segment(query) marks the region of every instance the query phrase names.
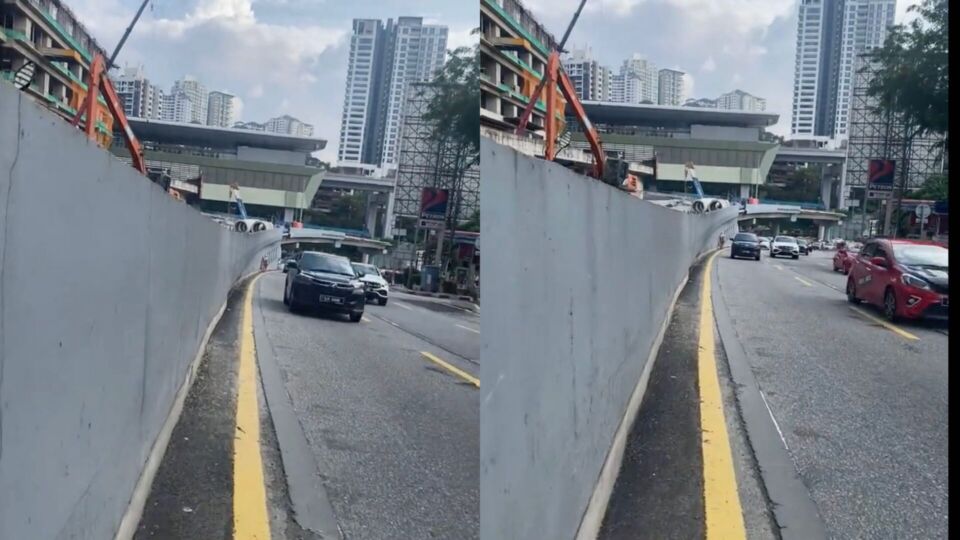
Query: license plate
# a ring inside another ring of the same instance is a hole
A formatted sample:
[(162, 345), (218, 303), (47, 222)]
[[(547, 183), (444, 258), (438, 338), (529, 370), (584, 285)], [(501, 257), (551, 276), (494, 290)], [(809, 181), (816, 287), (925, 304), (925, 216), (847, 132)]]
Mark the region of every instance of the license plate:
[(948, 307), (948, 297), (942, 297), (941, 302), (942, 306), (947, 307)]
[(343, 300), (342, 298), (324, 295), (319, 295), (319, 302), (324, 303), (343, 304)]

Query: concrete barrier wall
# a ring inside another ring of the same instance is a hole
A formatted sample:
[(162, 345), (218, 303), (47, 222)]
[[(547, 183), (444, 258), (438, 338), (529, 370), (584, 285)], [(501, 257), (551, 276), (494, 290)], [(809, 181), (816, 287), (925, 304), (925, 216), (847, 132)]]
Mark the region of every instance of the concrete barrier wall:
[(485, 303), (481, 316), (481, 536), (482, 540), (574, 539), (611, 444), (677, 290), (697, 257), (715, 247), (721, 229), (730, 237), (736, 229), (736, 208), (703, 215), (686, 214), (639, 200), (602, 183), (575, 174), (558, 165), (521, 154), (483, 138), (481, 146), (482, 238), (486, 248), (483, 261)]
[(246, 235), (224, 229), (185, 204), (174, 201), (160, 188), (84, 138), (81, 134), (0, 80), (0, 472), (0, 538), (42, 540), (59, 538), (112, 539), (152, 446), (195, 357), (207, 327), (222, 306), (232, 285), (242, 276), (257, 269), (261, 255), (279, 256), (280, 230)]

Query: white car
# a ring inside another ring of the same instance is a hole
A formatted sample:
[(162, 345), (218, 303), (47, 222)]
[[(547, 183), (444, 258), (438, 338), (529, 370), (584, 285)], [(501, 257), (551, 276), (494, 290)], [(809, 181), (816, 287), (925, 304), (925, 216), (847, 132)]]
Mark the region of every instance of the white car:
[(796, 239), (794, 237), (784, 236), (776, 236), (771, 244), (771, 257), (785, 256), (789, 256), (794, 259), (798, 259), (800, 254), (800, 249)]
[(379, 269), (374, 265), (362, 263), (352, 263), (353, 268), (359, 275), (359, 279), (364, 285), (367, 301), (376, 300), (382, 306), (387, 304), (389, 289), (388, 284), (385, 279), (381, 276)]

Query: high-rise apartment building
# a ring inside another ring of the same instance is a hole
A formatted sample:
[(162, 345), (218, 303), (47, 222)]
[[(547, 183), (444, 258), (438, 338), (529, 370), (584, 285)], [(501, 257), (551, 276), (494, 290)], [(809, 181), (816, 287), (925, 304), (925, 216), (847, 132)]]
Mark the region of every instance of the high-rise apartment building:
[(217, 91), (209, 92), (207, 112), (206, 124), (211, 126), (228, 127), (232, 126), (235, 122), (236, 110), (236, 97), (228, 93)]
[(163, 119), (174, 122), (207, 124), (208, 94), (206, 87), (193, 77), (188, 75), (174, 83), (170, 93), (164, 99)]
[(342, 163), (357, 162), (388, 168), (395, 168), (398, 160), (403, 104), (408, 83), (430, 81), (445, 62), (448, 29), (444, 26), (424, 25), (421, 17), (400, 17), (395, 23), (390, 18), (385, 25), (378, 19), (354, 19), (353, 26), (338, 153), (338, 161)]
[(654, 63), (648, 60), (639, 54), (634, 54), (631, 58), (624, 60), (619, 73), (622, 78), (622, 89), (623, 95), (622, 102), (629, 103), (658, 103), (658, 72)]
[(161, 88), (150, 83), (144, 73), (143, 65), (135, 67), (125, 67), (122, 72), (113, 82), (118, 96), (123, 103), (124, 113), (127, 117), (151, 119), (161, 119), (162, 115), (164, 94)]
[(658, 98), (657, 103), (660, 105), (675, 106), (679, 106), (684, 102), (685, 96), (685, 89), (684, 82), (685, 72), (679, 70), (669, 69), (661, 69), (658, 73)]
[(298, 119), (288, 115), (283, 116), (272, 118), (263, 124), (264, 131), (273, 133), (284, 134), (306, 137), (313, 137), (313, 125), (302, 122)]
[(766, 108), (766, 100), (762, 98), (757, 97), (738, 89), (728, 93), (722, 94), (716, 101), (716, 107), (720, 109), (749, 111), (756, 112), (763, 112)]
[(172, 92), (164, 95), (162, 99), (162, 110), (161, 119), (165, 121), (183, 123), (190, 123), (193, 117), (193, 102), (189, 96), (183, 90), (175, 92)]
[(894, 22), (896, 0), (800, 0), (798, 21), (791, 133), (794, 138), (846, 139), (848, 131), (848, 118), (854, 75), (853, 65), (858, 56), (882, 45), (889, 28)]
[(589, 50), (574, 50), (572, 56), (563, 60), (563, 66), (575, 89), (580, 100), (585, 101), (609, 101), (610, 97), (612, 73), (610, 69), (599, 64), (596, 60), (592, 59)]

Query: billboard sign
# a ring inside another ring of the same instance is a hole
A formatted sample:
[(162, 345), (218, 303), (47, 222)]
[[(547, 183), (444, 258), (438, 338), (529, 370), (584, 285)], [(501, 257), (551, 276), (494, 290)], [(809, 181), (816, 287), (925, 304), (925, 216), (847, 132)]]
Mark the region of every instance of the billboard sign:
[(449, 190), (445, 189), (431, 188), (422, 188), (420, 214), (420, 218), (426, 220), (431, 220), (442, 221), (446, 219), (449, 196)]
[(895, 164), (895, 160), (873, 159), (869, 161), (868, 172), (868, 187), (869, 193), (868, 198), (874, 199), (883, 198), (889, 198), (894, 189)]

